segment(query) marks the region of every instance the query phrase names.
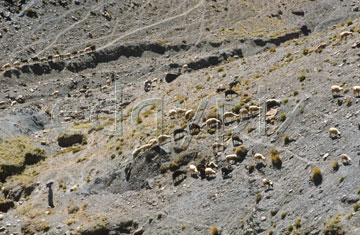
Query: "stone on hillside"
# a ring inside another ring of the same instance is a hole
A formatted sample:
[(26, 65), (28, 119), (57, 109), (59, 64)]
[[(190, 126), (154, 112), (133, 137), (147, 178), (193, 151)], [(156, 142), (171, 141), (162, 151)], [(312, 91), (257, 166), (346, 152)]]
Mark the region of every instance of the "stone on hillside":
[(57, 140), (60, 147), (68, 147), (78, 143), (79, 144), (81, 144), (84, 137), (79, 131), (70, 130), (65, 132), (61, 134), (60, 134)]

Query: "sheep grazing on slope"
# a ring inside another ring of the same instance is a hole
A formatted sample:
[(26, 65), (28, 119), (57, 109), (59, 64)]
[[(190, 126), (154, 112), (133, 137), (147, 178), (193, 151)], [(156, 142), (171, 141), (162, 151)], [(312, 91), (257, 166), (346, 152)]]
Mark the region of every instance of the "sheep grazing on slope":
[(225, 98), (230, 97), (228, 96), (232, 97), (232, 95), (234, 95), (238, 96), (238, 93), (232, 90), (226, 90), (225, 93)]
[(230, 161), (235, 161), (235, 162), (239, 159), (237, 155), (235, 154), (231, 154), (229, 155), (226, 156), (226, 161), (229, 165), (230, 163)]
[(199, 133), (201, 129), (201, 128), (198, 124), (194, 123), (190, 123), (192, 124), (189, 124), (189, 130), (191, 135), (194, 135)]
[(206, 167), (213, 168), (218, 168), (218, 165), (214, 162), (213, 161), (209, 162), (206, 166)]
[(177, 111), (175, 109), (171, 109), (170, 111), (169, 109), (169, 116), (172, 120), (173, 119), (176, 117)]
[(353, 89), (353, 93), (356, 94), (357, 94), (356, 97), (359, 96), (360, 92), (360, 86), (354, 86)]
[(230, 82), (229, 85), (230, 89), (231, 89), (239, 84), (241, 84), (240, 81), (232, 81), (234, 82)]
[(185, 119), (189, 121), (195, 116), (195, 113), (193, 109), (189, 109), (191, 110), (187, 110), (185, 113)]
[(265, 162), (266, 160), (266, 159), (262, 154), (258, 153), (257, 152), (254, 156), (254, 161), (257, 162), (261, 162), (261, 161)]
[(10, 63), (7, 63), (0, 68), (4, 71), (11, 69), (11, 67)]
[(161, 135), (157, 137), (158, 143), (161, 144), (165, 142), (167, 140), (171, 139), (171, 136), (167, 135)]
[(240, 116), (232, 112), (225, 112), (223, 116), (224, 123), (226, 119), (229, 118), (234, 118), (235, 117), (236, 118)]
[(266, 105), (267, 109), (270, 109), (274, 107), (279, 106), (281, 105), (281, 101), (274, 99), (269, 99), (266, 101)]
[(249, 112), (250, 114), (254, 114), (254, 113), (259, 111), (260, 109), (260, 107), (259, 106), (251, 105), (253, 106), (249, 106)]
[(60, 59), (60, 55), (54, 55), (53, 58), (54, 61), (59, 61)]
[(219, 149), (223, 149), (223, 151), (225, 147), (224, 144), (219, 143), (215, 142), (216, 143), (212, 144), (212, 148), (214, 152), (218, 152)]
[(335, 138), (341, 135), (340, 131), (336, 128), (335, 127), (331, 127), (328, 132), (328, 133), (331, 138)]
[(241, 109), (240, 110), (240, 114), (242, 118), (249, 117), (249, 111), (247, 109), (243, 108)]
[(339, 94), (343, 88), (337, 85), (333, 85), (332, 87), (331, 85), (331, 90), (333, 97), (334, 95), (334, 93)]
[(216, 175), (216, 171), (211, 168), (205, 168), (205, 176)]
[(340, 37), (341, 41), (342, 39), (348, 37), (346, 36), (351, 36), (354, 34), (352, 32), (348, 31), (344, 31), (340, 33)]
[(40, 57), (40, 62), (47, 62), (48, 58), (47, 60), (47, 57), (42, 57), (41, 59)]
[(215, 118), (210, 118), (202, 125), (204, 126), (206, 125), (209, 129), (212, 125), (217, 124), (218, 124), (219, 128), (220, 128), (221, 125), (221, 121)]
[(157, 144), (158, 142), (156, 138), (153, 138), (151, 139), (146, 143), (152, 145), (153, 146)]
[(273, 182), (272, 181), (267, 179), (263, 179), (263, 185), (264, 187), (268, 187), (268, 189), (271, 187), (273, 187)]
[(232, 134), (231, 139), (232, 137), (232, 143), (234, 147), (243, 144), (243, 142), (240, 138), (239, 135), (235, 134)]
[(187, 110), (179, 108), (176, 109), (176, 110), (178, 117), (184, 114), (184, 112), (185, 114)]
[(21, 65), (22, 64), (18, 61), (15, 61), (13, 64), (14, 67), (20, 67)]
[(134, 159), (139, 155), (141, 151), (145, 151), (151, 149), (153, 146), (153, 144), (146, 144), (144, 145), (143, 145), (133, 151), (132, 154)]
[(190, 171), (192, 175), (198, 174), (200, 172), (198, 171), (196, 166), (191, 164), (190, 166), (189, 164), (189, 171)]
[(341, 159), (341, 160), (344, 165), (348, 165), (351, 164), (352, 160), (351, 159), (347, 154), (342, 154), (340, 155)]
[(222, 84), (220, 84), (216, 90), (217, 93), (222, 92), (226, 90), (226, 86)]

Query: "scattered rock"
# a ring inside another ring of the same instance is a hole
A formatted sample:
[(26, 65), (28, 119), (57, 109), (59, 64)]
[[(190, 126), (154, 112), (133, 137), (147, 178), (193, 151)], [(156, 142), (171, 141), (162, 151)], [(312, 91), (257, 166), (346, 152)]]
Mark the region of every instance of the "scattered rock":
[(57, 139), (59, 147), (68, 147), (78, 143), (79, 144), (81, 144), (84, 137), (82, 133), (78, 131), (70, 130), (59, 135), (58, 139)]

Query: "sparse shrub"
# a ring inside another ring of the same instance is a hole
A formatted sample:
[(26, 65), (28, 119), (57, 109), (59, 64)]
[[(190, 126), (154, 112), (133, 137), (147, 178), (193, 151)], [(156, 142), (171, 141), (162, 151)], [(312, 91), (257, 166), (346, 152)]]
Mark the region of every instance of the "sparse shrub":
[(320, 169), (319, 168), (315, 168), (312, 173), (311, 180), (316, 184), (314, 185), (318, 185), (321, 184), (322, 180), (322, 173)]
[(268, 233), (268, 235), (273, 235), (273, 231), (271, 230), (269, 230)]
[(277, 150), (276, 149), (272, 149), (270, 154), (270, 158), (273, 166), (279, 169), (280, 169), (282, 165), (282, 161)]
[(344, 178), (342, 175), (339, 179), (339, 184), (341, 184), (343, 182)]
[(117, 156), (114, 154), (113, 154), (111, 155), (111, 159), (113, 159)]
[(162, 213), (158, 213), (157, 215), (157, 219), (160, 220), (162, 217)]
[(288, 212), (283, 211), (282, 213), (281, 211), (281, 219), (284, 219), (286, 217), (287, 213)]
[(185, 229), (185, 225), (183, 223), (181, 226), (182, 231), (183, 230)]
[(336, 217), (330, 220), (325, 222), (325, 229), (323, 231), (324, 235), (344, 235), (348, 234), (342, 229), (341, 221), (339, 216), (336, 216)]
[(224, 68), (222, 67), (220, 67), (215, 71), (220, 72), (224, 71)]
[(331, 166), (334, 171), (337, 171), (339, 169), (339, 165), (338, 161), (335, 160), (332, 164)]
[(299, 81), (302, 82), (305, 80), (306, 76), (304, 75), (300, 75), (298, 78)]
[(304, 48), (302, 52), (304, 55), (308, 55), (309, 53), (309, 49), (308, 48)]
[(270, 47), (269, 52), (272, 53), (276, 52), (276, 48), (271, 48)]
[(250, 133), (254, 130), (255, 130), (255, 128), (248, 126), (247, 128), (247, 132)]
[(248, 148), (244, 145), (242, 145), (240, 146), (235, 149), (235, 153), (238, 157), (243, 158), (245, 158), (248, 152)]
[(284, 113), (282, 113), (279, 118), (279, 122), (280, 120), (282, 122), (286, 120), (286, 114)]
[(293, 225), (289, 225), (287, 229), (290, 233), (291, 232), (293, 231)]
[(151, 223), (153, 220), (153, 218), (151, 217), (148, 218), (149, 223)]
[(250, 165), (249, 164), (248, 169), (249, 174), (250, 174), (254, 171), (255, 167), (254, 165)]
[(68, 209), (68, 214), (75, 214), (81, 209), (77, 206), (69, 206)]
[(297, 229), (301, 228), (301, 219), (299, 218), (297, 218), (295, 222), (295, 226)]
[(360, 188), (357, 189), (357, 194), (360, 194)]
[(290, 142), (290, 137), (287, 135), (285, 135), (282, 139), (285, 145), (288, 145)]
[(211, 229), (211, 235), (219, 235), (219, 231), (217, 227), (216, 226), (212, 226)]
[(283, 100), (284, 105), (285, 104), (288, 103), (288, 99), (286, 98), (284, 99)]
[(352, 20), (348, 20), (346, 23), (348, 27), (349, 26), (353, 24)]
[(257, 204), (261, 201), (262, 197), (262, 196), (259, 192), (257, 195), (256, 193), (255, 200), (256, 204)]
[(355, 212), (359, 211), (360, 207), (360, 203), (358, 203), (354, 205), (353, 208)]
[(299, 93), (296, 89), (293, 93), (294, 96), (298, 95), (298, 93)]

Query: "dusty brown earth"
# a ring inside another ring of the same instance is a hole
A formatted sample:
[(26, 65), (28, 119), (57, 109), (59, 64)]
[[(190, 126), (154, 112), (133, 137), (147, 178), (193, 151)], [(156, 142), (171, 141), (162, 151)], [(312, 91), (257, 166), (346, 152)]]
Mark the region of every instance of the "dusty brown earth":
[[(360, 148), (360, 98), (353, 91), (353, 86), (360, 86), (360, 33), (359, 2), (330, 0), (280, 1), (243, 0), (239, 1), (131, 1), (7, 0), (0, 2), (0, 32), (1, 64), (10, 63), (10, 68), (3, 67), (0, 77), (0, 177), (2, 189), (0, 200), (0, 233), (8, 234), (360, 234), (360, 184), (359, 180)], [(230, 138), (233, 133), (238, 134), (247, 150), (245, 156), (230, 164), (234, 170), (227, 177), (222, 177), (221, 168), (228, 167), (226, 156), (237, 152)], [(218, 165), (215, 176), (204, 178), (190, 174), (189, 164), (199, 166), (212, 161)], [(133, 158), (133, 151), (158, 135), (168, 135), (172, 138)], [(205, 126), (205, 120), (214, 117), (221, 119), (224, 112), (234, 112), (239, 115), (222, 123), (219, 128)], [(183, 114), (170, 118), (169, 111), (178, 108), (195, 111), (195, 117), (188, 121)], [(240, 82), (231, 89), (237, 94), (224, 102), (224, 91), (217, 91), (222, 85), (226, 86), (235, 81)], [(54, 208), (48, 206), (48, 182), (52, 182)], [(188, 125), (196, 122), (203, 128), (192, 136)], [(341, 133), (337, 138), (329, 138), (328, 129), (335, 126)], [(238, 114), (254, 105), (261, 109), (251, 115)], [(212, 146), (214, 142), (224, 143), (225, 149), (214, 154)], [(320, 168), (322, 180), (311, 180), (315, 168)], [(265, 162), (257, 163), (253, 157), (256, 152), (265, 156)], [(185, 127), (185, 136), (173, 136), (174, 130)], [(273, 181), (273, 187), (268, 189), (262, 185), (265, 178)], [(350, 165), (342, 161), (340, 154), (347, 154), (351, 159)], [(146, 92), (143, 81), (156, 79), (149, 88)], [(185, 174), (173, 180), (173, 171), (182, 170)], [(331, 94), (332, 85), (342, 86), (342, 91)], [(274, 150), (278, 152), (281, 164), (276, 164)], [(281, 102), (273, 107), (269, 99), (275, 99)]]

